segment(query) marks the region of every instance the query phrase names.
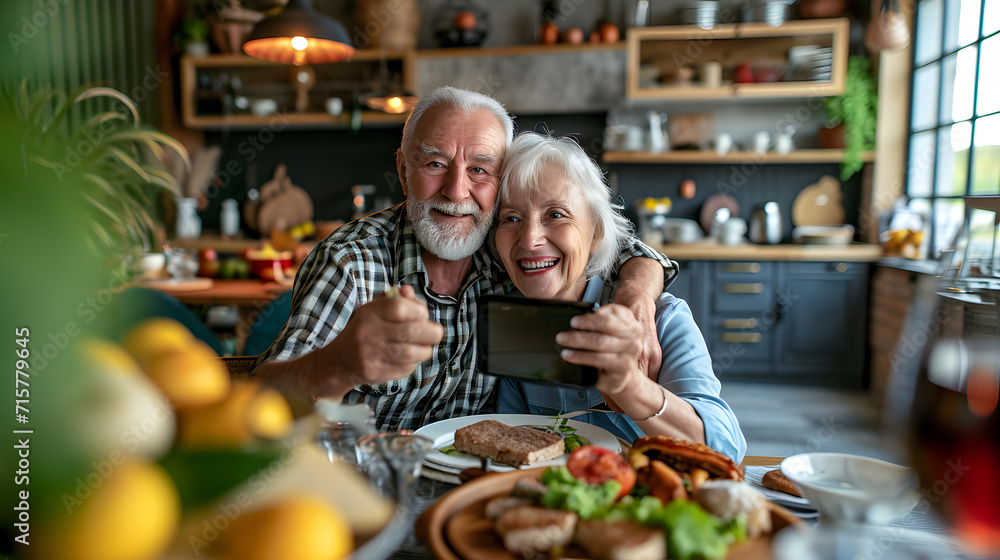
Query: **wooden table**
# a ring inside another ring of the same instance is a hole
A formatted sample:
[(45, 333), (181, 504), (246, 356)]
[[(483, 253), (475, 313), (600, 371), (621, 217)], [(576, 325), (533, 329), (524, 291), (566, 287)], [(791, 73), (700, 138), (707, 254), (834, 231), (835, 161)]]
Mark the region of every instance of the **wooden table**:
[(176, 298), (183, 304), (193, 306), (220, 306), (233, 305), (237, 307), (239, 321), (235, 332), (237, 341), (236, 350), (237, 355), (241, 354), (252, 324), (266, 305), (291, 288), (291, 284), (283, 284), (275, 282), (268, 282), (257, 279), (213, 279), (212, 288), (194, 291), (182, 291), (160, 290)]
[(287, 290), (291, 289), (291, 285), (285, 285), (275, 282), (267, 282), (256, 279), (214, 279), (212, 287), (204, 290), (180, 292), (171, 292), (173, 296), (186, 305), (235, 305), (239, 307), (253, 307), (262, 308)]
[(745, 456), (741, 466), (745, 467), (752, 466), (768, 466), (779, 465), (784, 459), (783, 457), (765, 456)]

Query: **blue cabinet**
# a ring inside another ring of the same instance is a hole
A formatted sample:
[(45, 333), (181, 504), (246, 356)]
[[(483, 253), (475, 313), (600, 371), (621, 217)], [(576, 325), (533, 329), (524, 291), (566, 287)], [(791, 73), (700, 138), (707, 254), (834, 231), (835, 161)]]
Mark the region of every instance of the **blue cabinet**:
[(865, 383), (867, 307), (869, 264), (852, 262), (718, 261), (685, 261), (671, 291), (676, 296), (687, 300), (707, 342), (715, 370), (720, 379), (810, 384), (859, 389)]

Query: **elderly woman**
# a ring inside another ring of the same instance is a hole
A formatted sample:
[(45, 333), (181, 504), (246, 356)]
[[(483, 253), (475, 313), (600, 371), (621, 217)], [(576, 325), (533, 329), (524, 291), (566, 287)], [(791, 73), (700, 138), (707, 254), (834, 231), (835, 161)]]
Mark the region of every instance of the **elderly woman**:
[(638, 367), (643, 329), (626, 307), (614, 304), (609, 285), (605, 282), (620, 247), (630, 234), (631, 224), (613, 208), (600, 169), (573, 140), (525, 132), (515, 139), (504, 160), (498, 205), (498, 222), (493, 239), (497, 253), (514, 283), (523, 295), (533, 298), (596, 302), (602, 305), (596, 312), (573, 318), (573, 331), (557, 334), (556, 342), (566, 348), (561, 355), (569, 363), (593, 366), (599, 371), (595, 388), (574, 388), (504, 379), (500, 383), (498, 408), (501, 413), (529, 413), (550, 415), (585, 409), (606, 401), (617, 413), (592, 412), (577, 419), (597, 425), (630, 442), (641, 435), (665, 435), (704, 443), (740, 462), (747, 446), (732, 409), (719, 397), (721, 386), (713, 371), (706, 344), (685, 302), (664, 292), (657, 302), (656, 327), (662, 350), (662, 365), (655, 381)]

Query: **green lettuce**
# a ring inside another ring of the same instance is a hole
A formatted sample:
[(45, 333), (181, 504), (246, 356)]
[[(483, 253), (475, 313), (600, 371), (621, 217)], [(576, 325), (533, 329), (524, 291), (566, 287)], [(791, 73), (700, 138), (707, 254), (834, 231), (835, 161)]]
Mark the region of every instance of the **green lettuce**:
[(643, 525), (660, 528), (667, 534), (668, 557), (674, 560), (716, 560), (724, 557), (730, 544), (746, 539), (746, 516), (740, 516), (730, 521), (720, 519), (706, 512), (696, 501), (675, 500), (665, 506), (658, 498), (646, 495), (639, 489), (616, 503), (615, 499), (621, 485), (614, 480), (598, 485), (590, 485), (573, 477), (565, 466), (550, 468), (543, 473), (542, 481), (550, 490), (542, 497), (541, 504), (548, 508), (574, 511), (584, 519), (599, 519), (611, 521), (634, 521)]

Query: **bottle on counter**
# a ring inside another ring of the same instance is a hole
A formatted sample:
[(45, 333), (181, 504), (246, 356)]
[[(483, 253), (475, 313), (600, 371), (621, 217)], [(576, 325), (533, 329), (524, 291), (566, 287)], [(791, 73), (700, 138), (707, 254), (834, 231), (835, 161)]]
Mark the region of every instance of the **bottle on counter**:
[(229, 198), (222, 201), (222, 208), (220, 216), (220, 227), (222, 235), (228, 237), (233, 237), (237, 236), (240, 230), (240, 217), (237, 200)]
[(177, 204), (176, 238), (194, 239), (200, 237), (201, 233), (202, 224), (197, 212), (197, 199), (193, 198), (179, 198)]

